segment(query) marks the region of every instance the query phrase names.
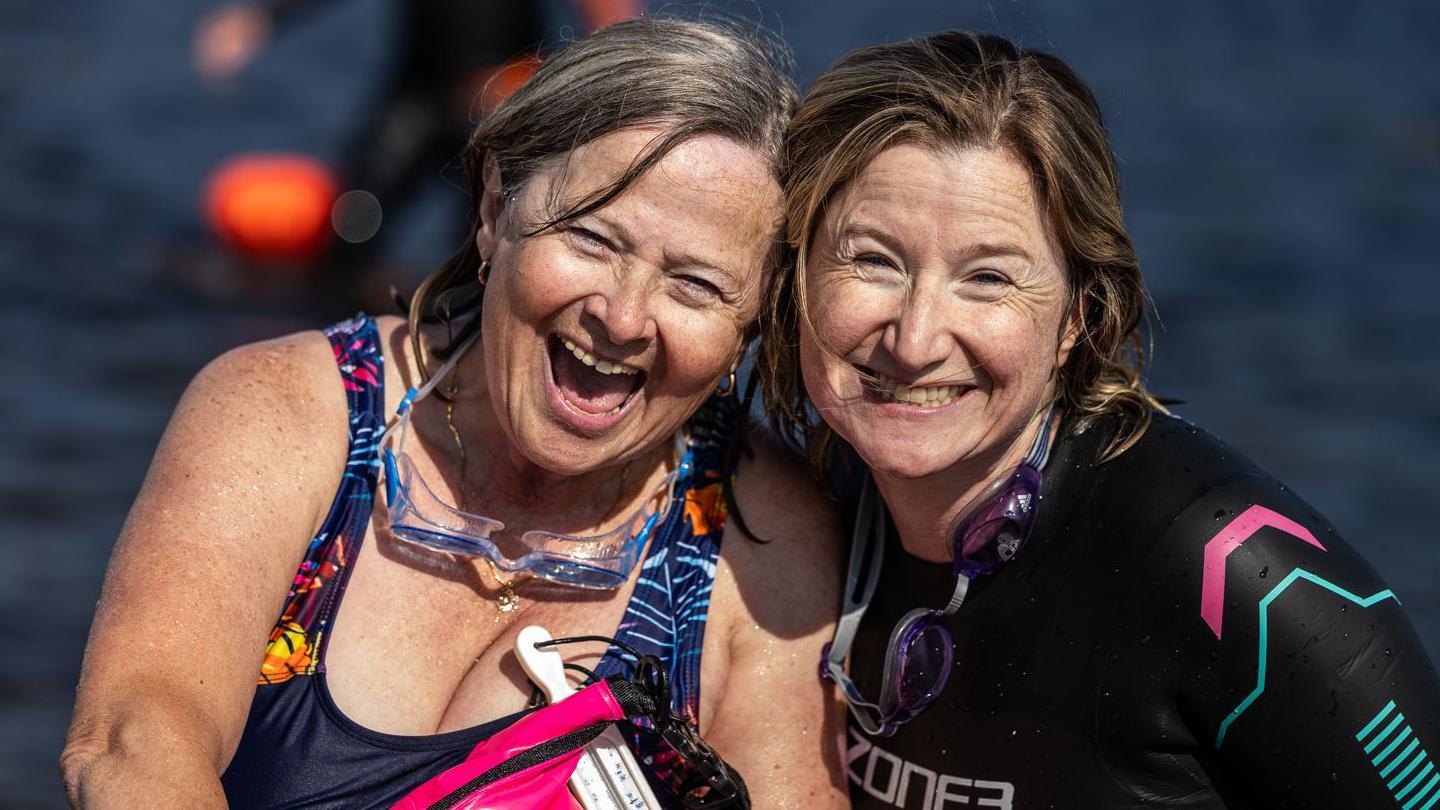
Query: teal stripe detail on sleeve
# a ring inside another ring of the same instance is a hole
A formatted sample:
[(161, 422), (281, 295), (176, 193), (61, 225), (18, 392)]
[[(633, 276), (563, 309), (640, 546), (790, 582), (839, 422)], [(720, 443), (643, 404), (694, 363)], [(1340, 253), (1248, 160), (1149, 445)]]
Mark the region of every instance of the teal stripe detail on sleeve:
[(1393, 731), (1403, 722), (1404, 718), (1403, 713), (1396, 716), (1387, 727), (1366, 746), (1364, 750), (1367, 755), (1372, 753), (1389, 735)]
[(1397, 801), (1403, 800), (1409, 793), (1417, 788), (1431, 773), (1434, 769), (1433, 763), (1427, 763), (1425, 768), (1402, 790), (1396, 796)]
[[(1440, 774), (1436, 774), (1407, 804), (1403, 806), (1402, 810), (1411, 810), (1420, 801), (1425, 798), (1440, 781)], [(1423, 809), (1426, 810), (1435, 804), (1436, 799), (1440, 797), (1440, 792), (1431, 797)]]
[[(1419, 738), (1413, 738), (1401, 753), (1397, 756), (1381, 771), (1380, 776), (1383, 779), (1387, 778), (1400, 764), (1406, 761), (1414, 750), (1419, 744)], [(1413, 768), (1415, 764), (1424, 756), (1423, 750), (1421, 754), (1411, 766)]]
[[(1390, 781), (1387, 786), (1392, 791), (1410, 775), (1421, 763), (1426, 761), (1427, 755), (1425, 750), (1421, 749), (1405, 768)], [(1401, 797), (1397, 796), (1397, 800)]]
[(1409, 738), (1412, 730), (1410, 726), (1406, 725), (1403, 729), (1386, 748), (1385, 748), (1376, 757), (1372, 759), (1372, 763), (1378, 767), (1382, 761), (1386, 760), (1396, 748)]
[(1356, 741), (1361, 741), (1383, 721), (1395, 707), (1395, 703), (1392, 699), (1362, 730), (1355, 735)]

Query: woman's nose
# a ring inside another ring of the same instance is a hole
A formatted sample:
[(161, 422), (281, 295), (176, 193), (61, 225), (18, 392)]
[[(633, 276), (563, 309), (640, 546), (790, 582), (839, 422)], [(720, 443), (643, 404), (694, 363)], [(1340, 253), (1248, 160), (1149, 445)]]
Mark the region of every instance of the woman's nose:
[(618, 348), (634, 342), (647, 340), (654, 336), (655, 328), (646, 306), (646, 287), (632, 274), (626, 274), (632, 278), (619, 277), (606, 289), (586, 297), (584, 312), (600, 324), (608, 341)]
[(953, 346), (949, 325), (937, 306), (930, 300), (931, 296), (922, 293), (910, 296), (898, 316), (887, 325), (883, 340), (884, 347), (904, 370), (919, 373), (946, 360)]

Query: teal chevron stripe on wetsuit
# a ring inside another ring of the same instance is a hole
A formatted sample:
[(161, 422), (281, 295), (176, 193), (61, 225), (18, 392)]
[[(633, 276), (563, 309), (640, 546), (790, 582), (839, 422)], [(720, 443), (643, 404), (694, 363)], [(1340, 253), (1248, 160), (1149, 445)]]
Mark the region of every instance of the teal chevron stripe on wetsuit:
[[(1036, 528), (1014, 558), (994, 575), (976, 580), (949, 628), (955, 640), (955, 666), (945, 691), (929, 709), (889, 738), (871, 738), (852, 724), (848, 732), (848, 771), (856, 810), (977, 808), (1382, 808), (1440, 808), (1440, 777), (1428, 752), (1440, 752), (1440, 678), (1395, 595), (1313, 509), (1230, 447), (1182, 420), (1159, 414), (1142, 440), (1115, 461), (1095, 463), (1110, 427), (1104, 422), (1078, 434), (1067, 429), (1047, 464)], [(903, 552), (892, 532), (876, 594), (853, 647), (850, 671), (864, 694), (877, 694), (888, 632), (910, 609), (944, 604), (955, 584), (949, 565), (923, 562)]]
[(1223, 743), (1226, 731), (1245, 709), (1263, 694), (1266, 687), (1267, 664), (1269, 656), (1269, 609), (1271, 604), (1295, 582), (1302, 579), (1324, 588), (1363, 608), (1368, 608), (1384, 599), (1399, 601), (1392, 591), (1386, 589), (1362, 598), (1310, 572), (1298, 568), (1293, 571), (1259, 602), (1260, 615), (1259, 628), (1258, 672), (1256, 687), (1221, 723), (1214, 745), (1219, 749)]

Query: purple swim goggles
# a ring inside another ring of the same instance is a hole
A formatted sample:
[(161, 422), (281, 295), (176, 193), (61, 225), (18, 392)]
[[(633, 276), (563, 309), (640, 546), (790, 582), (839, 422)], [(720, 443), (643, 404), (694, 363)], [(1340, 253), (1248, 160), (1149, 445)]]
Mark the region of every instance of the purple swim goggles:
[(820, 674), (839, 685), (859, 726), (871, 735), (888, 736), (928, 707), (942, 692), (954, 663), (954, 644), (945, 623), (962, 605), (972, 578), (993, 572), (1011, 558), (1032, 530), (1042, 478), (1041, 471), (1048, 457), (1052, 435), (1052, 405), (1030, 450), (1015, 472), (995, 483), (976, 500), (977, 506), (960, 514), (950, 532), (957, 585), (947, 605), (941, 609), (918, 608), (907, 613), (892, 630), (887, 646), (879, 703), (866, 702), (843, 666), (860, 622), (873, 597), (879, 577), (885, 542), (885, 511), (869, 478), (862, 491), (853, 532), (844, 608), (832, 642), (824, 648)]

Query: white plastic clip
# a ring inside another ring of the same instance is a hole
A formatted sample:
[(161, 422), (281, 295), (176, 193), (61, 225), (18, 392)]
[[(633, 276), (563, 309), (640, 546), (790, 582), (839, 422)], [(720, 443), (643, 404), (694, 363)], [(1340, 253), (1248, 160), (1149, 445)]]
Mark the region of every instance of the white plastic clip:
[[(651, 790), (639, 765), (619, 731), (612, 725), (588, 745), (569, 781), (569, 788), (586, 810), (661, 810), (662, 806)], [(542, 626), (530, 625), (520, 630), (515, 643), (515, 652), (527, 676), (541, 689), (552, 704), (560, 702), (576, 691), (566, 678), (562, 655), (552, 648), (540, 649), (535, 644), (551, 640), (551, 636)]]

